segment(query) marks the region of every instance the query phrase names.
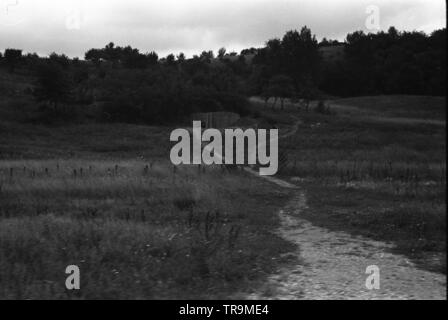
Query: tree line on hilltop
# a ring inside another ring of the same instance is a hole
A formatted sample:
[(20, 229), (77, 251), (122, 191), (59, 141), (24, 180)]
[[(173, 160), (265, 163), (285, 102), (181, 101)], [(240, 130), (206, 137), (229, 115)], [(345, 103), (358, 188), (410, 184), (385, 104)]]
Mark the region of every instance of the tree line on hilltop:
[[(309, 101), (329, 95), (344, 96), (394, 94), (445, 95), (446, 51), (446, 29), (437, 30), (429, 35), (421, 32), (400, 32), (392, 27), (386, 32), (370, 33), (359, 31), (348, 34), (344, 43), (325, 39), (319, 42), (308, 27), (298, 30), (287, 31), (283, 37), (269, 40), (263, 47), (246, 49), (239, 54), (220, 49), (215, 57), (214, 51), (205, 51), (188, 59), (181, 53), (160, 58), (156, 52), (142, 53), (137, 49), (130, 46), (122, 47), (110, 43), (103, 48), (94, 48), (87, 51), (83, 60), (55, 53), (43, 58), (35, 54), (24, 54), (19, 49), (7, 49), (0, 56), (0, 66), (11, 73), (32, 74), (36, 80), (31, 93), (39, 104), (44, 118), (58, 118), (73, 119), (75, 114), (84, 114), (100, 121), (115, 121), (141, 123), (164, 123), (182, 120), (193, 112), (230, 111), (245, 115), (249, 113), (247, 96), (261, 96), (274, 107), (278, 104), (282, 108), (286, 99), (303, 102), (304, 110), (308, 111)], [(327, 59), (321, 51), (335, 48), (342, 54), (338, 59)]]

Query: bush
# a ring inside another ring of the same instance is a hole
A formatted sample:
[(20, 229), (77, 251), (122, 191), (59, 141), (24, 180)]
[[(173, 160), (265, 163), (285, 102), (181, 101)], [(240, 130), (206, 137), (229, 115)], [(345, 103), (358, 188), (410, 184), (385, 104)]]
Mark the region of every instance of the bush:
[(330, 110), (329, 106), (324, 102), (325, 101), (320, 100), (317, 105), (315, 109), (315, 112), (320, 114), (324, 114), (328, 115), (333, 114)]

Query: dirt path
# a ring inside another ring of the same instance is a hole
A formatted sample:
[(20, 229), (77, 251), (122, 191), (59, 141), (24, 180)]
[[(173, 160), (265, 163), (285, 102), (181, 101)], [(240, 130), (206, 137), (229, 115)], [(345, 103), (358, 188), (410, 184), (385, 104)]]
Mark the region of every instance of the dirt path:
[[(393, 245), (359, 236), (355, 237), (347, 233), (339, 231), (332, 231), (314, 225), (301, 217), (301, 212), (307, 208), (305, 191), (295, 185), (281, 179), (271, 176), (260, 176), (258, 172), (246, 167), (246, 172), (267, 180), (283, 188), (294, 189), (294, 196), (278, 214), (281, 222), (277, 234), (284, 239), (296, 245), (297, 249), (283, 257), (292, 261), (269, 277), (262, 287), (255, 288), (250, 292), (241, 293), (236, 295), (236, 299), (313, 299), (446, 299), (446, 275), (419, 269), (403, 255), (391, 253)], [(380, 288), (371, 290), (366, 289), (366, 268), (372, 265), (378, 266), (380, 273)], [(279, 138), (285, 138), (296, 133), (301, 121), (297, 121), (296, 125), (287, 133)]]
[[(248, 299), (423, 299), (446, 299), (446, 279), (444, 275), (418, 269), (405, 256), (390, 253), (391, 245), (381, 242), (361, 237), (355, 237), (343, 232), (334, 232), (314, 225), (300, 217), (301, 211), (307, 207), (305, 194), (302, 190), (287, 182), (283, 181), (279, 184), (283, 187), (296, 189), (294, 198), (278, 213), (282, 224), (277, 232), (280, 237), (297, 245), (297, 250), (287, 255), (295, 262), (289, 264), (270, 276), (262, 287), (255, 289), (253, 293), (242, 294), (238, 297)], [(377, 265), (380, 270), (380, 289), (368, 290), (365, 285), (367, 277), (366, 268), (371, 265)], [(278, 179), (267, 177), (271, 182), (276, 183)]]

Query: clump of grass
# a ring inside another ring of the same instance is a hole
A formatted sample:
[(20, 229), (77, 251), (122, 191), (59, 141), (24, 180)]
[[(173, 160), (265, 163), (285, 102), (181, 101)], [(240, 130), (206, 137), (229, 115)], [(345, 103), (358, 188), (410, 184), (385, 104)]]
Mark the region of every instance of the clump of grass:
[(317, 105), (314, 110), (315, 112), (320, 114), (329, 115), (334, 114), (334, 111), (331, 111), (329, 105), (326, 104), (325, 101), (320, 100), (317, 104)]

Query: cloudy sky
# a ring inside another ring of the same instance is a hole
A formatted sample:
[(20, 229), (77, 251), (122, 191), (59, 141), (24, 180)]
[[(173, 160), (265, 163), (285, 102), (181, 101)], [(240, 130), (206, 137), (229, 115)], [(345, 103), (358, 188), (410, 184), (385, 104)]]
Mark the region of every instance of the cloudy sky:
[(267, 40), (274, 37), (280, 37), (288, 30), (307, 25), (320, 40), (322, 37), (343, 40), (346, 34), (355, 30), (367, 30), (366, 21), (372, 12), (367, 9), (373, 5), (379, 7), (379, 27), (384, 30), (393, 25), (400, 30), (416, 30), (430, 32), (446, 25), (445, 1), (440, 0), (229, 0), (54, 0), (0, 0), (0, 50), (10, 47), (22, 49), (26, 52), (36, 52), (41, 55), (46, 55), (51, 52), (65, 53), (71, 56), (83, 57), (85, 51), (93, 47), (102, 47), (111, 41), (118, 45), (130, 45), (138, 48), (143, 52), (155, 50), (162, 56), (171, 53), (184, 52), (189, 56), (207, 49), (216, 50), (223, 46), (229, 50), (237, 51), (252, 46), (259, 47)]

